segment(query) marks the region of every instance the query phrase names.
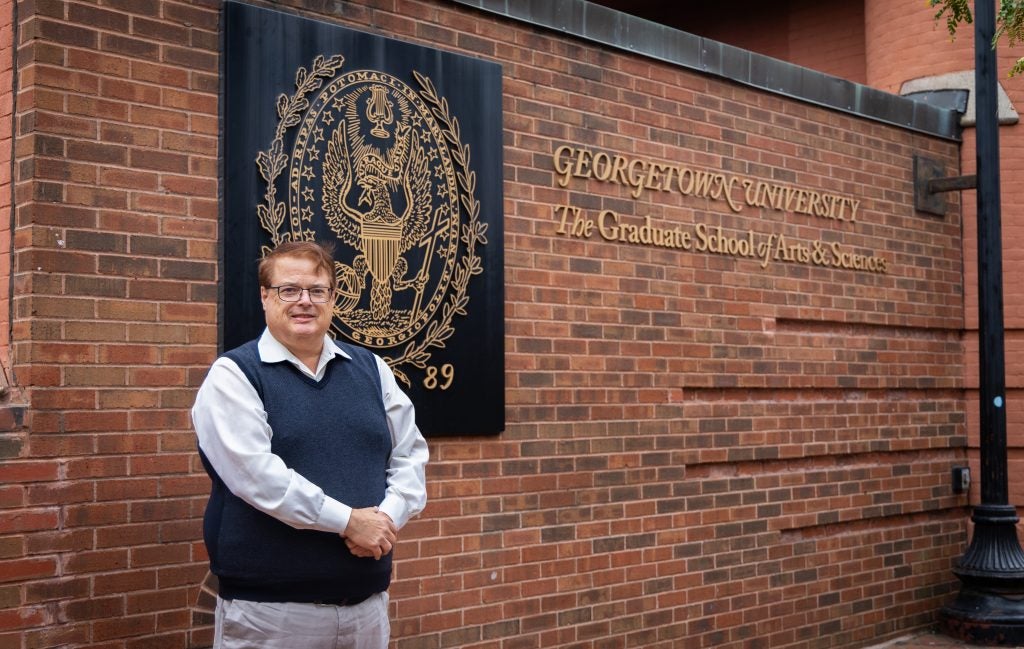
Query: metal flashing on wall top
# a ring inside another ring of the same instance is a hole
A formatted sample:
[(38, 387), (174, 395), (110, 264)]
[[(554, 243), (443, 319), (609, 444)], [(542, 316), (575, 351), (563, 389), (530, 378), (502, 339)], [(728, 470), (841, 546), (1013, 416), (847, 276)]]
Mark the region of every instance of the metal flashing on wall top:
[(960, 115), (957, 111), (893, 94), (685, 32), (583, 0), (452, 0), (456, 3), (540, 27), (551, 29), (611, 47), (720, 77), (752, 87), (813, 104), (946, 139), (960, 141)]

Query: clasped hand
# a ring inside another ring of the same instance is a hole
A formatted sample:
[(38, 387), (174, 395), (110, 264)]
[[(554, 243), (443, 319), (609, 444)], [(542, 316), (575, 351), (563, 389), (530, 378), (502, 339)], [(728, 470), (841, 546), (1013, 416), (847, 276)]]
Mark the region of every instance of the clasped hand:
[(389, 553), (397, 540), (397, 528), (391, 518), (386, 513), (379, 511), (377, 507), (369, 507), (360, 509), (353, 509), (347, 527), (341, 535), (350, 551), (357, 557), (372, 557), (377, 560)]

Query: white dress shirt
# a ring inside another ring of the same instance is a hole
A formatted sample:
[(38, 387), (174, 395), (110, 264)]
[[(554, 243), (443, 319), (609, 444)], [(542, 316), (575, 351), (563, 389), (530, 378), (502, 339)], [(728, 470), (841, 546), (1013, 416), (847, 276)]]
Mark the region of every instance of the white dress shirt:
[[(191, 414), (200, 449), (230, 491), (252, 506), (296, 528), (343, 533), (349, 522), (351, 507), (325, 494), (321, 488), (287, 466), (282, 459), (271, 451), (272, 432), (261, 401), (255, 389), (235, 362), (221, 356), (213, 364), (197, 395)], [(427, 445), (415, 422), (413, 405), (397, 384), (392, 371), (381, 358), (376, 357), (382, 391), (382, 397), (393, 445), (387, 476), (387, 490), (378, 508), (391, 518), (399, 529), (426, 506), (425, 467), (428, 457)], [(322, 380), (328, 362), (337, 355), (351, 358), (326, 335), (316, 372), (312, 372), (265, 329), (258, 343), (259, 356), (263, 362), (287, 361), (314, 380)]]

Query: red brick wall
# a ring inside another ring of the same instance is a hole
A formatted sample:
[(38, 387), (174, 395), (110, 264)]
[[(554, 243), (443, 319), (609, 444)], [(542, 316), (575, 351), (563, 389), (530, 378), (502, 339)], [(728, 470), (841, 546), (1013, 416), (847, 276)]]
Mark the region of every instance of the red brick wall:
[[(343, 4), (309, 2), (305, 15), (502, 62), (504, 71), (507, 430), (498, 437), (431, 440), (428, 510), (401, 532), (393, 594), (394, 647), (401, 649), (531, 647), (854, 646), (926, 624), (955, 588), (950, 565), (964, 548), (964, 499), (950, 493), (949, 467), (963, 461), (966, 432), (963, 390), (960, 218), (956, 208), (945, 219), (917, 216), (911, 208), (911, 155), (925, 152), (957, 167), (957, 145), (842, 115), (437, 1), (384, 0)], [(199, 526), (207, 489), (187, 417), (194, 391), (217, 351), (218, 1), (137, 0), (92, 4), (38, 0), (20, 7), (15, 145), (14, 366), (29, 403), (26, 426), (0, 439), (0, 647), (203, 647), (210, 630), (191, 621), (206, 563)], [(862, 200), (857, 224), (747, 207), (737, 215), (721, 202), (666, 192), (630, 198), (627, 188), (578, 178), (559, 188), (551, 154), (562, 144), (841, 194)], [(558, 235), (554, 207), (564, 204), (692, 229), (698, 223), (802, 241), (834, 241), (887, 258), (891, 271), (880, 274), (664, 249)]]
[(5, 323), (0, 329), (0, 364), (5, 374), (0, 385), (9, 386), (10, 356), (10, 324), (11, 234), (11, 175), (13, 103), (14, 98), (13, 85), (13, 1), (5, 0), (0, 3), (0, 134), (0, 323)]
[[(1003, 292), (1006, 356), (1007, 433), (1009, 462), (1009, 501), (1019, 507), (1024, 505), (1024, 481), (1017, 477), (1024, 474), (1024, 410), (1020, 406), (1024, 393), (1024, 284), (1017, 279), (1024, 276), (1024, 250), (1019, 243), (1024, 240), (1024, 187), (1016, 180), (1024, 169), (1024, 129), (1018, 124), (1003, 124), (1000, 129), (1000, 163), (1004, 285)], [(974, 69), (973, 25), (962, 25), (955, 39), (951, 39), (944, 21), (933, 22), (934, 10), (923, 4), (899, 7), (884, 0), (869, 0), (866, 5), (868, 31), (868, 84), (897, 93), (906, 80)], [(961, 194), (964, 218), (964, 293), (966, 330), (964, 335), (969, 433), (975, 475), (979, 475), (975, 452), (979, 446), (978, 381), (978, 317), (976, 207), (976, 192), (966, 191)], [(997, 49), (1000, 85), (1017, 111), (1024, 110), (1024, 77), (1010, 77), (1005, 74), (1020, 55), (1018, 48), (1009, 48), (1004, 40)], [(976, 166), (974, 128), (966, 128), (961, 155), (963, 173), (974, 173)], [(972, 491), (972, 502), (979, 502), (977, 489)]]
[[(728, 11), (723, 13), (716, 3), (689, 3), (684, 10), (672, 6), (659, 16), (666, 23), (695, 34), (836, 76), (863, 83), (866, 75), (865, 28), (864, 4), (859, 2), (821, 2), (817, 0), (783, 0), (767, 3), (756, 0), (733, 0), (728, 6)], [(630, 12), (633, 6), (627, 1), (606, 4), (621, 5), (624, 11)], [(645, 7), (646, 11), (654, 12), (652, 8)]]
[(13, 346), (15, 373), (31, 404), (27, 419), (30, 435), (18, 458), (5, 460), (3, 483), (20, 485), (5, 502), (0, 532), (5, 535), (2, 602), (15, 605), (0, 617), (0, 645), (13, 647), (102, 646), (184, 646), (190, 619), (188, 606), (205, 571), (199, 521), (208, 487), (197, 466), (187, 409), (206, 365), (216, 353), (218, 61), (218, 2), (192, 3), (133, 0), (105, 4), (43, 1), (19, 4), (15, 184)]
[(945, 19), (934, 21), (935, 9), (922, 2), (911, 6), (901, 6), (882, 0), (865, 0), (867, 84), (898, 94), (904, 81), (927, 76), (973, 69), (973, 25), (963, 26), (957, 39), (951, 38), (946, 28)]
[[(708, 9), (694, 25), (699, 33), (897, 94), (908, 80), (974, 69), (973, 25), (962, 25), (955, 39), (950, 37), (944, 20), (934, 21), (935, 9), (923, 3), (899, 3), (888, 0), (867, 0), (862, 3), (813, 3), (798, 1), (740, 12), (739, 18)], [(1015, 406), (1024, 396), (1024, 284), (1014, 279), (1024, 275), (1024, 250), (1018, 243), (1024, 239), (1024, 187), (1016, 180), (1024, 166), (1024, 132), (1019, 124), (1004, 124), (1000, 130), (1005, 332), (1010, 503), (1024, 506), (1024, 481), (1014, 478), (1024, 474), (1024, 410)], [(977, 451), (979, 445), (977, 305), (976, 194), (968, 190), (953, 200), (962, 200), (964, 219), (965, 378), (972, 466), (978, 476)], [(1018, 112), (1024, 105), (1024, 78), (1000, 75), (999, 83)], [(964, 129), (960, 173), (975, 173), (974, 129)], [(1021, 53), (1002, 40), (997, 49), (999, 71), (1007, 72)], [(976, 480), (971, 502), (979, 502)], [(794, 29), (797, 23), (807, 25), (806, 29)], [(950, 176), (958, 172), (949, 167)]]
[(866, 78), (866, 57), (864, 5), (859, 2), (825, 3), (808, 0), (794, 1), (792, 6), (789, 53), (785, 60), (859, 83), (864, 83)]

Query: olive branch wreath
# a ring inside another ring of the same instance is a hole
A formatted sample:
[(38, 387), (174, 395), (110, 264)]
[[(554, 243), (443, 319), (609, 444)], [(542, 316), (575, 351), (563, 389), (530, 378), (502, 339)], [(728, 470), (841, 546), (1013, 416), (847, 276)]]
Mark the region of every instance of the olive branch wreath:
[(470, 146), (461, 144), (458, 120), (450, 115), (447, 100), (438, 95), (430, 79), (413, 70), (413, 75), (422, 88), (419, 93), (430, 106), (435, 119), (444, 125), (442, 132), (448, 143), (449, 151), (459, 168), (456, 174), (461, 191), (460, 200), (469, 217), (467, 223), (462, 224), (460, 238), (466, 246), (466, 253), (456, 268), (453, 283), (454, 291), (449, 295), (450, 300), (443, 305), (441, 318), (430, 323), (421, 342), (412, 341), (405, 348), (402, 355), (396, 359), (383, 357), (398, 378), (407, 385), (411, 385), (410, 379), (396, 367), (406, 363), (423, 370), (431, 356), (426, 350), (431, 347), (445, 348), (445, 342), (454, 332), (451, 322), (455, 315), (467, 315), (466, 306), (469, 300), (466, 291), (470, 277), (482, 273), (483, 267), (476, 250), (477, 243), (487, 245), (486, 232), (489, 224), (479, 222), (480, 204), (475, 198), (476, 174), (470, 168)]
[[(413, 75), (422, 88), (419, 93), (429, 106), (432, 114), (443, 126), (441, 130), (450, 153), (458, 168), (456, 174), (460, 190), (460, 201), (469, 218), (461, 227), (460, 239), (467, 251), (456, 268), (448, 301), (443, 305), (441, 318), (430, 323), (422, 340), (410, 342), (398, 358), (382, 356), (397, 378), (410, 387), (412, 381), (398, 367), (406, 363), (424, 370), (431, 357), (430, 347), (442, 348), (454, 332), (451, 322), (455, 315), (466, 315), (469, 298), (466, 293), (470, 278), (483, 272), (482, 262), (476, 252), (476, 244), (486, 245), (488, 224), (480, 222), (480, 202), (475, 198), (476, 174), (470, 168), (470, 146), (461, 144), (459, 121), (450, 114), (447, 100), (439, 96), (430, 79), (413, 70)], [(277, 201), (275, 183), (287, 164), (288, 156), (283, 152), (285, 135), (288, 129), (298, 124), (309, 105), (307, 95), (320, 89), (326, 79), (333, 77), (344, 63), (344, 56), (336, 55), (327, 59), (319, 54), (314, 60), (311, 72), (301, 67), (296, 72), (296, 93), (290, 97), (283, 92), (277, 99), (278, 126), (269, 150), (258, 152), (256, 163), (267, 186), (264, 195), (265, 204), (257, 204), (257, 214), (262, 228), (270, 233), (273, 246), (294, 239), (315, 240), (315, 233), (310, 229), (302, 229), (300, 220), (292, 223), (292, 232), (280, 232), (286, 218), (286, 203)], [(273, 247), (261, 246), (262, 256), (266, 255)]]
[(256, 162), (261, 175), (268, 185), (263, 196), (267, 205), (257, 204), (257, 214), (263, 229), (270, 233), (273, 246), (261, 246), (262, 257), (279, 244), (299, 237), (303, 240), (315, 240), (315, 234), (311, 229), (302, 230), (300, 221), (292, 222), (292, 232), (279, 232), (286, 219), (286, 203), (277, 201), (275, 181), (287, 165), (288, 157), (283, 151), (284, 136), (288, 129), (298, 124), (309, 105), (306, 95), (321, 88), (325, 79), (333, 77), (344, 62), (344, 56), (336, 55), (326, 59), (322, 54), (314, 58), (311, 74), (302, 67), (297, 68), (295, 83), (297, 92), (291, 97), (284, 93), (278, 95), (276, 105), (279, 122), (269, 150), (258, 152)]

